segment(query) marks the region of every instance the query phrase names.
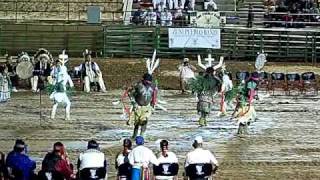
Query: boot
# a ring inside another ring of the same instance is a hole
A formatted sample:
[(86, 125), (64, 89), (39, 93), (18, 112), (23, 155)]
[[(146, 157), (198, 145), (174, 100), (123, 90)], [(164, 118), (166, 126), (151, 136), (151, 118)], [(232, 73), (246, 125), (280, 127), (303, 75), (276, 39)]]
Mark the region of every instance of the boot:
[(206, 119), (202, 117), (200, 117), (199, 120), (199, 125), (200, 127), (205, 126), (206, 126)]
[(140, 136), (142, 136), (142, 138), (147, 128), (147, 124), (144, 125), (142, 125), (141, 128)]
[(37, 92), (38, 84), (38, 76), (33, 76), (35, 77), (31, 78), (32, 91), (35, 92)]
[(70, 110), (71, 104), (69, 100), (69, 98), (66, 103), (65, 110), (65, 120), (70, 120)]
[(135, 140), (136, 136), (138, 135), (139, 125), (135, 125), (134, 127), (134, 131), (132, 136), (131, 139), (134, 140)]
[(51, 119), (55, 119), (55, 116), (58, 104), (54, 104), (52, 108), (51, 116), (50, 117)]
[(70, 111), (66, 111), (65, 120), (70, 120)]
[(237, 134), (241, 136), (247, 134), (247, 124), (244, 124), (240, 123), (239, 125)]

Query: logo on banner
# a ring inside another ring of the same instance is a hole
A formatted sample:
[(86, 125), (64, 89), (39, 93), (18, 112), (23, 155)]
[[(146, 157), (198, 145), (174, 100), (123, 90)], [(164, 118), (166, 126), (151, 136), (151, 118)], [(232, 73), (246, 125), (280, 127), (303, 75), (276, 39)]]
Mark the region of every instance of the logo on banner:
[(221, 48), (220, 39), (220, 29), (202, 28), (169, 28), (169, 48), (194, 48), (219, 49)]

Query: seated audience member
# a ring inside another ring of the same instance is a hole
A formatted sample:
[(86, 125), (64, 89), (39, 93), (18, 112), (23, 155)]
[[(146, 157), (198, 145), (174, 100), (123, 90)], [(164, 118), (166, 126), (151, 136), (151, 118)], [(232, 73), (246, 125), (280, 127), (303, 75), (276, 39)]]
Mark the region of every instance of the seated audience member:
[(182, 9), (179, 8), (179, 10), (178, 8), (174, 14), (174, 24), (179, 26), (183, 26), (184, 25), (186, 20), (184, 15), (183, 14)]
[(145, 24), (149, 26), (155, 26), (157, 21), (157, 14), (155, 10), (150, 7), (147, 12), (144, 13)]
[(136, 25), (142, 25), (144, 24), (144, 20), (143, 15), (144, 13), (140, 7), (138, 10), (139, 11), (135, 11), (132, 18), (132, 22)]
[[(208, 150), (204, 150), (202, 147), (203, 143), (203, 140), (201, 136), (197, 136), (194, 141), (192, 145), (194, 148), (194, 150), (188, 153), (185, 161), (185, 165), (186, 175), (191, 179), (196, 179), (200, 178), (201, 179), (205, 179), (211, 176), (211, 174), (215, 174), (215, 173), (218, 168), (218, 162), (214, 155)], [(196, 167), (198, 166), (202, 166), (200, 168)], [(197, 171), (202, 171), (200, 172)]]
[(116, 168), (118, 172), (117, 174), (118, 180), (127, 180), (131, 179), (131, 177), (132, 165), (130, 164), (128, 156), (132, 149), (132, 143), (130, 139), (124, 139), (123, 142), (123, 150), (116, 156), (115, 167)]
[(39, 171), (39, 175), (43, 178), (45, 178), (48, 174), (55, 179), (61, 180), (65, 179), (66, 180), (71, 180), (76, 178), (76, 176), (73, 172), (73, 166), (70, 162), (67, 155), (64, 145), (60, 142), (56, 142), (53, 146), (53, 151), (46, 154), (45, 158), (42, 162), (42, 167), (40, 173)]
[(26, 145), (24, 141), (20, 139), (17, 139), (15, 143), (13, 150), (8, 155), (6, 161), (6, 166), (8, 171), (8, 175), (9, 179), (26, 180), (30, 180), (35, 179), (35, 175), (33, 171), (35, 170), (36, 166), (36, 162), (30, 159), (27, 155)]
[(82, 180), (86, 180), (93, 176), (98, 178), (96, 179), (105, 179), (107, 172), (107, 161), (104, 154), (99, 149), (99, 144), (94, 140), (90, 140), (87, 146), (87, 150), (80, 154), (78, 160), (77, 167), (79, 175), (79, 179)]
[(161, 26), (172, 26), (172, 16), (171, 12), (167, 11), (169, 10), (165, 8), (163, 13), (162, 11), (161, 13), (161, 17), (160, 15), (161, 22)]

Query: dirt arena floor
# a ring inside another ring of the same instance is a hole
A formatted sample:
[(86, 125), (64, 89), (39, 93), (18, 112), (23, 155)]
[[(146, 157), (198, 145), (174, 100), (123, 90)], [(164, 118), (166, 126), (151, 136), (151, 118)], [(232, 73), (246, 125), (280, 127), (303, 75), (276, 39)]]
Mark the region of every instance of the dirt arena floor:
[[(197, 123), (198, 116), (195, 109), (196, 101), (194, 95), (182, 95), (176, 90), (161, 90), (161, 98), (167, 102), (167, 112), (157, 110), (150, 119), (146, 135), (146, 145), (156, 152), (160, 152), (156, 140), (165, 138), (170, 141), (170, 149), (178, 155), (179, 161), (182, 166), (186, 153), (191, 150), (193, 138), (197, 135), (203, 135), (205, 143), (204, 147), (214, 152), (220, 164), (220, 168), (214, 179), (320, 179), (320, 149), (318, 144), (320, 137), (319, 113), (320, 109), (320, 96), (286, 96), (281, 92), (276, 92), (276, 96), (268, 96), (265, 92), (261, 92), (261, 98), (256, 103), (258, 118), (250, 127), (248, 136), (242, 137), (236, 136), (237, 125), (228, 116), (222, 118), (217, 116), (219, 107), (215, 106), (209, 119), (209, 126), (204, 128), (198, 128)], [(126, 125), (125, 121), (120, 118), (122, 111), (121, 106), (112, 106), (112, 101), (117, 100), (122, 91), (118, 89), (139, 78), (144, 70), (144, 63), (132, 61), (127, 62), (121, 61), (117, 65), (115, 60), (110, 60), (101, 65), (104, 72), (104, 76), (110, 90), (106, 93), (93, 92), (88, 94), (81, 92), (72, 95), (71, 120), (65, 121), (62, 106), (58, 110), (59, 114), (55, 120), (49, 120), (50, 109), (53, 104), (45, 93), (41, 97), (42, 101), (40, 106), (40, 95), (25, 91), (12, 94), (12, 99), (8, 102), (0, 105), (0, 150), (6, 153), (11, 150), (16, 138), (23, 138), (27, 141), (30, 156), (37, 161), (39, 168), (42, 159), (55, 141), (60, 141), (66, 144), (70, 158), (75, 163), (79, 153), (86, 148), (86, 142), (91, 139), (96, 139), (101, 143), (101, 147), (108, 157), (110, 166), (109, 179), (115, 179), (114, 158), (121, 149), (121, 139), (131, 136), (132, 127)], [(178, 87), (175, 69), (179, 61), (172, 62), (161, 66), (157, 76), (163, 89), (174, 89)], [(282, 64), (272, 64), (265, 67), (267, 71), (297, 72), (314, 71), (320, 74), (319, 67), (295, 64), (288, 65)], [(250, 67), (247, 62), (242, 63), (230, 63), (231, 71), (241, 70)], [(124, 79), (121, 83), (116, 77)]]

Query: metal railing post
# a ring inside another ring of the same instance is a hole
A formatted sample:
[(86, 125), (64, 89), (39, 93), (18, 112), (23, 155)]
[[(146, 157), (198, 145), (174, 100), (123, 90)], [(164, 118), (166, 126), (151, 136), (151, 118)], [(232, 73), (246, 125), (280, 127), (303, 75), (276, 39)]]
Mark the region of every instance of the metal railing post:
[(69, 23), (70, 19), (70, 2), (67, 2), (67, 12), (68, 10), (67, 15), (67, 20)]
[(17, 23), (18, 21), (18, 1), (16, 0), (15, 3), (15, 19)]
[(315, 65), (316, 59), (316, 40), (315, 39), (316, 37), (313, 32), (312, 37), (312, 64)]
[(103, 57), (106, 58), (106, 37), (107, 39), (106, 32), (106, 26), (104, 26), (102, 30), (103, 44), (103, 52), (102, 50), (103, 54)]
[[(308, 46), (308, 38), (309, 34), (308, 31), (305, 35), (305, 40), (304, 53), (305, 61), (307, 61), (309, 54), (309, 50), (310, 50)], [(313, 58), (313, 45), (312, 43), (311, 50), (311, 61)]]
[(263, 34), (261, 32), (260, 35), (260, 51), (261, 53), (264, 48)]
[(129, 37), (129, 46), (130, 56), (132, 56), (133, 52), (133, 48), (132, 50), (133, 46), (133, 42), (132, 37), (133, 31), (133, 27), (130, 27), (130, 31), (128, 32), (130, 32)]

